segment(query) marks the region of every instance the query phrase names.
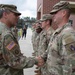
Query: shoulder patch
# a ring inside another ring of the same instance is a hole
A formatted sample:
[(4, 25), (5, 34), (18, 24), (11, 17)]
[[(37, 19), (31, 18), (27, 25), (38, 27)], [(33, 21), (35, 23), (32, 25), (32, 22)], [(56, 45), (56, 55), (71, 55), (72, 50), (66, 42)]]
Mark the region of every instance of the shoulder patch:
[(71, 42), (73, 43), (70, 43), (66, 45), (65, 46), (66, 50), (69, 52), (75, 52), (75, 42)]
[(10, 50), (16, 46), (16, 43), (13, 41), (12, 41), (5, 47), (9, 50)]

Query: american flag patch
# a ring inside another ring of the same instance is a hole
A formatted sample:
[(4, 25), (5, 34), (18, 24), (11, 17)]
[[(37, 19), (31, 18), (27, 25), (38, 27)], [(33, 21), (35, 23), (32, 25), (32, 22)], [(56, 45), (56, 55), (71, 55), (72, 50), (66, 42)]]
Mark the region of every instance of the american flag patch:
[(14, 41), (13, 41), (8, 45), (5, 47), (9, 50), (10, 50), (16, 45)]

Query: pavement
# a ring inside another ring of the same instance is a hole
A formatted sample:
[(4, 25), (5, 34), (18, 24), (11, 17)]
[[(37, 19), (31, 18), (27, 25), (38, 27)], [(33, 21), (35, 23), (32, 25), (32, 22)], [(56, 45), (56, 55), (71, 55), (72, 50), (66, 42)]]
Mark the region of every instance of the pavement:
[[(27, 34), (26, 38), (22, 38), (24, 39), (20, 38), (19, 43), (21, 51), (24, 55), (28, 57), (32, 57), (32, 53), (34, 52), (33, 49), (31, 41), (32, 33), (32, 31), (29, 27), (27, 30)], [(31, 68), (28, 68), (24, 69), (24, 75), (35, 75), (34, 70), (35, 70), (35, 66)]]

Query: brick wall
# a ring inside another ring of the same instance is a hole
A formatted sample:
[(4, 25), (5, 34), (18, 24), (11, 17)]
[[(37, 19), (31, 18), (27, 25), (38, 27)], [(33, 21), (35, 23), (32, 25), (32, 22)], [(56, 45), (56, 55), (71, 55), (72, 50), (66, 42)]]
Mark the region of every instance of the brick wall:
[(61, 0), (44, 0), (43, 5), (43, 14), (45, 14), (50, 13), (50, 12), (52, 9), (53, 5), (60, 1)]
[[(37, 9), (38, 9), (41, 4), (41, 11), (39, 12), (37, 11), (37, 19), (40, 19), (43, 14), (47, 14), (50, 13), (51, 9), (52, 10), (53, 5), (60, 1), (68, 1), (75, 2), (75, 0), (37, 0)], [(72, 13), (70, 17), (71, 20), (73, 20), (73, 26), (75, 29), (75, 14)], [(74, 10), (75, 10), (75, 9), (74, 8)], [(74, 11), (74, 13), (75, 13), (75, 12)]]
[(47, 14), (50, 13), (51, 9), (52, 10), (53, 5), (60, 1), (61, 0), (37, 0), (37, 10), (38, 10), (41, 4), (41, 10), (39, 15), (39, 11), (37, 11), (37, 15), (37, 19), (40, 19), (43, 14)]
[(43, 5), (43, 0), (37, 0), (37, 10), (42, 3)]
[(75, 2), (75, 0), (59, 0), (62, 1), (71, 1)]

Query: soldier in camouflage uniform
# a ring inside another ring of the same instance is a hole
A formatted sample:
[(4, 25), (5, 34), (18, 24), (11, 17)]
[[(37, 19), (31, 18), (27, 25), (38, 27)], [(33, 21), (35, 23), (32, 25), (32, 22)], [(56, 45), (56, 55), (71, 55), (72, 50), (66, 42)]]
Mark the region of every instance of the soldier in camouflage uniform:
[[(41, 24), (43, 26), (41, 26), (43, 30), (42, 31), (40, 34), (40, 38), (38, 50), (38, 56), (42, 55), (47, 49), (49, 41), (51, 36), (54, 31), (52, 27), (51, 26), (52, 19), (52, 15), (48, 14), (44, 14), (41, 19), (40, 18)], [(48, 75), (47, 72), (48, 74), (46, 67), (46, 63), (44, 66), (40, 68), (41, 72), (41, 75)]]
[(33, 23), (32, 26), (31, 30), (32, 28), (32, 32), (34, 32), (36, 27), (35, 23)]
[(18, 39), (18, 29), (15, 25), (12, 29), (12, 31), (13, 35), (17, 38), (15, 39)]
[(34, 52), (32, 54), (33, 56), (37, 56), (37, 52), (39, 41), (39, 35), (42, 30), (41, 25), (39, 20), (38, 19), (35, 23), (35, 27), (32, 35), (32, 43)]
[(24, 75), (23, 72), (23, 68), (26, 68), (33, 67), (33, 65), (38, 63), (39, 66), (41, 62), (42, 64), (42, 60), (40, 60), (37, 58), (30, 58), (32, 57), (27, 58), (25, 55), (24, 57), (22, 53), (21, 53), (19, 45), (17, 40), (13, 34), (12, 35), (11, 27), (15, 26), (18, 20), (20, 15), (21, 15), (21, 13), (17, 11), (17, 7), (14, 5), (12, 5), (0, 4), (0, 75)]
[(42, 30), (41, 26), (38, 26), (36, 29), (36, 31), (38, 34), (36, 38), (35, 39), (36, 51), (35, 57), (36, 56), (38, 56), (38, 50), (40, 38), (40, 34)]
[[(40, 37), (40, 32), (42, 31), (41, 24), (39, 20), (37, 20), (35, 24), (36, 26), (32, 36), (32, 41), (34, 53), (32, 53), (33, 56), (37, 56), (38, 54), (38, 50)], [(37, 73), (36, 69), (34, 72)], [(36, 68), (38, 68), (37, 65)]]
[(61, 2), (57, 3), (57, 4), (53, 6), (53, 9), (50, 13), (54, 15), (53, 19), (52, 23), (53, 21), (53, 24), (57, 26), (57, 28), (55, 32), (53, 34), (50, 41), (48, 48), (47, 63), (47, 67), (50, 74), (48, 75), (75, 75), (75, 31), (72, 27), (70, 23), (68, 23), (69, 18), (70, 14), (69, 2)]

